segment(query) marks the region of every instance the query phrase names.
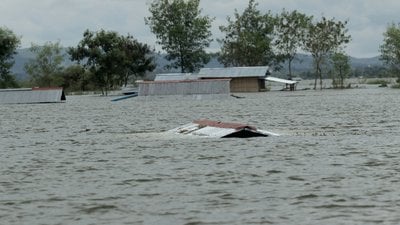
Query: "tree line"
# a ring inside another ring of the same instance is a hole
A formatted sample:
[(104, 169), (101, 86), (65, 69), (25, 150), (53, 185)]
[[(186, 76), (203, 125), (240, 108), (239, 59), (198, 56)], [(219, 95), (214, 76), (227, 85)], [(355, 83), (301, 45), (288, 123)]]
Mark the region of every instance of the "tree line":
[[(317, 89), (317, 80), (322, 89), (322, 78), (329, 75), (333, 79), (335, 87), (344, 87), (344, 80), (350, 75), (349, 56), (342, 51), (351, 40), (347, 27), (348, 21), (338, 21), (334, 18), (329, 19), (325, 17), (318, 19), (300, 12), (283, 10), (275, 15), (271, 11), (263, 12), (255, 0), (250, 0), (242, 13), (235, 9), (233, 16), (227, 17), (227, 24), (219, 27), (224, 36), (216, 40), (222, 47), (217, 54), (219, 62), (226, 66), (269, 66), (278, 70), (285, 61), (288, 65), (288, 79), (292, 78), (292, 63), (299, 51), (307, 52), (312, 56), (314, 65), (314, 89)], [(29, 86), (62, 86), (68, 90), (101, 90), (105, 95), (109, 91), (143, 77), (147, 73), (153, 71), (156, 67), (154, 58), (155, 52), (149, 45), (139, 42), (131, 35), (121, 35), (116, 32), (103, 30), (95, 31), (85, 30), (82, 39), (77, 46), (68, 48), (67, 53), (63, 52), (60, 43), (47, 42), (43, 45), (32, 44), (30, 50), (36, 57), (25, 65), (25, 71), (30, 75)], [(184, 73), (197, 71), (210, 61), (211, 54), (206, 52), (212, 41), (211, 27), (214, 19), (207, 15), (203, 15), (199, 0), (153, 0), (149, 6), (150, 15), (143, 20), (156, 37), (168, 61), (167, 69), (178, 69)], [(14, 62), (13, 57), (20, 43), (20, 39), (9, 28), (0, 28), (0, 88), (17, 87), (18, 83), (10, 70)], [(392, 24), (384, 35), (385, 39), (381, 47), (382, 59), (395, 71), (400, 69), (400, 55), (395, 53), (400, 50), (400, 26)], [(73, 65), (66, 66), (62, 63), (66, 53), (73, 62)]]

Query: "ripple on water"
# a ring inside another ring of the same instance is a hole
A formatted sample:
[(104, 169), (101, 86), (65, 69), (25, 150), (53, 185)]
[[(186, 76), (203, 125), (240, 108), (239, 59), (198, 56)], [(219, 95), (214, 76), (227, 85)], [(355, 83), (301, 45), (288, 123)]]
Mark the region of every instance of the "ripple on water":
[[(398, 154), (400, 121), (397, 117), (400, 104), (398, 93), (388, 89), (351, 89), (342, 91), (327, 90), (322, 92), (306, 91), (300, 93), (272, 92), (256, 94), (243, 94), (243, 99), (226, 99), (194, 101), (171, 98), (133, 99), (113, 104), (106, 98), (87, 96), (71, 96), (65, 104), (45, 105), (17, 105), (10, 107), (1, 106), (2, 118), (0, 129), (1, 144), (0, 153), (0, 220), (5, 224), (246, 224), (355, 224), (382, 223), (395, 224), (400, 221), (398, 200), (400, 179)], [(278, 137), (237, 140), (177, 138), (161, 132), (200, 118), (206, 118), (227, 121), (250, 123), (260, 128), (284, 134)]]

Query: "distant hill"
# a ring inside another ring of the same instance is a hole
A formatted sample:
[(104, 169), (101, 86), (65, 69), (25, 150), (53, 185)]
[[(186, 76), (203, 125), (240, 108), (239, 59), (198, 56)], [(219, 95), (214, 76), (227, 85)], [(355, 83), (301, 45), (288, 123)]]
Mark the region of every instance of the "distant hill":
[[(25, 49), (19, 49), (18, 48), (17, 53), (14, 57), (15, 64), (14, 65), (11, 70), (16, 76), (18, 80), (23, 80), (27, 78), (28, 76), (24, 69), (25, 64), (29, 62), (29, 60), (34, 59), (35, 55), (27, 48), (23, 48)], [(72, 62), (68, 59), (67, 52), (66, 54), (67, 49), (64, 49), (62, 53), (66, 55), (64, 62), (65, 65), (70, 65), (74, 62)]]
[[(298, 54), (297, 58), (292, 62), (292, 69), (297, 72), (301, 72), (308, 71), (313, 68), (313, 59), (311, 55), (302, 54)], [(365, 58), (360, 58), (350, 57), (350, 61), (352, 68), (361, 68), (373, 66), (380, 66), (384, 64), (379, 60), (379, 59), (378, 55), (377, 57)], [(284, 63), (284, 67), (281, 69), (286, 70), (287, 66), (287, 63)]]
[(356, 58), (352, 57), (351, 60), (352, 67), (356, 67), (354, 68), (361, 67), (380, 66), (384, 65), (383, 64), (383, 62), (381, 61), (379, 56), (375, 56), (377, 57), (365, 58)]
[[(17, 79), (22, 80), (27, 78), (28, 76), (24, 70), (24, 66), (29, 60), (34, 58), (34, 55), (27, 49), (18, 49), (16, 54), (14, 58), (15, 62), (14, 66), (12, 68), (12, 72), (17, 75)], [(303, 54), (299, 54), (296, 60), (293, 61), (292, 68), (295, 73), (300, 73), (312, 70), (313, 66), (312, 57), (309, 55)], [(353, 68), (363, 68), (373, 66), (381, 66), (382, 64), (378, 57), (366, 58), (357, 58), (351, 57), (351, 64)], [(157, 66), (155, 73), (170, 72), (181, 72), (178, 70), (172, 70), (166, 71), (165, 66), (169, 63), (162, 54), (156, 54), (155, 59)], [(219, 63), (216, 57), (213, 57), (209, 63), (204, 67), (213, 68), (220, 68), (224, 66), (220, 63)], [(282, 68), (282, 70), (277, 74), (287, 74), (287, 64), (285, 63)], [(69, 65), (72, 63), (68, 58), (68, 56), (66, 56), (64, 64)]]
[[(173, 69), (166, 71), (165, 66), (171, 63), (169, 61), (165, 59), (165, 55), (163, 54), (157, 54), (155, 57), (155, 61), (157, 65), (156, 71), (155, 71), (156, 73), (169, 72), (180, 72), (180, 70), (178, 69)], [(210, 62), (205, 65), (204, 67), (209, 68), (220, 68), (224, 67), (220, 62), (219, 64), (217, 57), (212, 57), (214, 58), (211, 58)]]
[(30, 49), (19, 49), (14, 57), (15, 63), (11, 70), (14, 74), (16, 74), (17, 79), (22, 80), (26, 78), (27, 76), (27, 75), (24, 69), (24, 65), (31, 59), (35, 57), (34, 56), (29, 50)]

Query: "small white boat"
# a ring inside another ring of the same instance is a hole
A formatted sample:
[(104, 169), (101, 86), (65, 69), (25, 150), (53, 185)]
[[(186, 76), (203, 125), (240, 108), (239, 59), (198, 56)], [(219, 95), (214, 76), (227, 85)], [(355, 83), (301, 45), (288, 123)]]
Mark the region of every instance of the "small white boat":
[(138, 88), (130, 85), (128, 85), (121, 88), (121, 90), (122, 94), (126, 95), (130, 95), (137, 94), (138, 92)]
[(259, 137), (276, 136), (280, 135), (269, 131), (260, 130), (252, 126), (246, 124), (236, 123), (230, 123), (217, 121), (207, 120), (196, 120), (191, 123), (184, 125), (168, 131), (166, 132), (173, 133), (183, 135), (189, 135), (203, 137), (226, 138), (242, 138)]

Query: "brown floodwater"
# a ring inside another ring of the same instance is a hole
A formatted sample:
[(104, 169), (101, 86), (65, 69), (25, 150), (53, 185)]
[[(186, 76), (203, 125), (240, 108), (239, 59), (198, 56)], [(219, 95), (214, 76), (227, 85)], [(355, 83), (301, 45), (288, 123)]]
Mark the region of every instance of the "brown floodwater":
[[(27, 224), (192, 224), (400, 224), (400, 90), (369, 87), (360, 89), (286, 92), (275, 91), (252, 94), (236, 94), (244, 98), (225, 98), (139, 97), (111, 103), (112, 97), (82, 96), (67, 96), (67, 102), (60, 104), (0, 105), (0, 224), (14, 225)], [(163, 134), (168, 130), (200, 118), (245, 123), (283, 135), (277, 137), (238, 139), (189, 138)]]

